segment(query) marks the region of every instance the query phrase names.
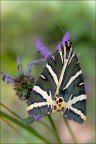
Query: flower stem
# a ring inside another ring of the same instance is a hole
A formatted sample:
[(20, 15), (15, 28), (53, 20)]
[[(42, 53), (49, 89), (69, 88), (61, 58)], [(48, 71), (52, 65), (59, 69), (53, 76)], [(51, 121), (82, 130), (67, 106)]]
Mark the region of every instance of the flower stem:
[(48, 118), (54, 131), (56, 135), (57, 141), (58, 139), (59, 144), (62, 144), (61, 140), (59, 136), (58, 131), (53, 121), (53, 120), (49, 114), (48, 117)]
[(52, 128), (48, 127), (50, 126), (48, 125), (44, 122), (43, 121), (39, 121), (39, 123), (46, 127), (48, 130), (49, 128), (49, 131), (53, 133), (54, 132)]
[(29, 126), (26, 126), (18, 120), (11, 116), (10, 116), (4, 112), (0, 111), (1, 116), (0, 117), (2, 117), (8, 120), (9, 120), (15, 124), (21, 127), (30, 133), (34, 135), (40, 139), (47, 144), (50, 144), (49, 140), (46, 139), (37, 132), (36, 130)]
[(74, 144), (77, 144), (77, 141), (73, 132), (66, 118), (64, 116), (64, 120), (69, 131), (72, 137)]
[(6, 106), (0, 102), (0, 105), (6, 109), (12, 114), (21, 120), (22, 120), (22, 118), (11, 110)]
[(0, 118), (10, 127), (20, 136), (29, 144), (33, 143), (31, 141), (30, 142), (28, 138), (23, 135), (13, 126), (6, 120), (4, 118)]

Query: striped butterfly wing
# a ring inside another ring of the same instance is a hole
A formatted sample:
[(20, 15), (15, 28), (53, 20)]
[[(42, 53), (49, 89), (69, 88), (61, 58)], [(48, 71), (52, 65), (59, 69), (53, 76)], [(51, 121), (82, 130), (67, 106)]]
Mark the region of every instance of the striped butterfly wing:
[(81, 69), (76, 55), (73, 49), (70, 41), (66, 41), (65, 45), (60, 47), (62, 48), (61, 49), (55, 53), (53, 57), (51, 57), (36, 83), (35, 84), (33, 88), (31, 96), (29, 100), (27, 109), (29, 114), (33, 116), (34, 115), (38, 115), (42, 116), (44, 114), (48, 114), (55, 111), (62, 111), (64, 115), (66, 115), (69, 119), (73, 119), (75, 121), (79, 123), (83, 123), (83, 122), (86, 118), (86, 96), (85, 94), (84, 83)]
[(63, 64), (62, 66), (62, 53), (61, 51), (57, 51), (48, 61), (48, 62), (45, 67), (43, 71), (36, 82), (34, 86), (32, 91), (31, 96), (28, 103), (27, 110), (29, 114), (29, 115), (33, 116), (34, 115), (38, 115), (42, 116), (43, 114), (47, 114), (52, 112), (53, 111), (54, 97), (56, 89), (58, 84), (58, 80), (60, 76)]
[[(79, 123), (83, 123), (86, 119), (86, 99), (85, 88), (83, 78), (82, 71), (77, 57), (71, 45), (71, 43), (69, 48), (68, 45), (66, 45), (65, 50), (66, 56), (64, 58), (66, 62), (66, 66), (65, 70), (63, 74), (63, 78), (59, 89), (58, 97), (63, 97), (64, 103), (65, 103), (63, 111), (65, 116), (69, 118), (69, 119), (73, 119), (75, 121)], [(68, 54), (68, 50), (70, 47), (71, 55), (70, 52)], [(68, 58), (68, 62), (67, 60)]]

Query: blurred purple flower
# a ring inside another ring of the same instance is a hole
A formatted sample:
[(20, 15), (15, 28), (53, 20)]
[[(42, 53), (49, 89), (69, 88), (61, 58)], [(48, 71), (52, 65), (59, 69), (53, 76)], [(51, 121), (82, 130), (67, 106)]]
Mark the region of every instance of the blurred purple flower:
[(70, 40), (70, 33), (68, 32), (66, 32), (61, 43), (60, 41), (56, 47), (56, 51), (57, 50), (61, 49), (61, 44), (64, 45), (65, 45), (65, 42), (69, 40)]
[(61, 44), (63, 43), (58, 43), (56, 47), (56, 51), (57, 50), (61, 49)]
[(6, 81), (8, 83), (14, 83), (14, 78), (10, 76), (6, 73), (5, 72), (1, 72), (1, 74), (3, 77), (2, 76), (3, 81)]
[(47, 49), (37, 37), (36, 38), (36, 45), (38, 49), (38, 53), (39, 51), (46, 60), (47, 60), (48, 57), (52, 55), (52, 52)]
[(80, 58), (80, 54), (81, 53), (77, 54), (78, 60)]
[(64, 45), (66, 41), (70, 40), (70, 33), (68, 32), (66, 32), (64, 37), (63, 38), (62, 44)]
[(85, 85), (85, 89), (87, 92), (89, 88), (88, 85), (84, 84)]
[[(1, 72), (1, 74), (3, 77), (2, 76), (3, 81), (7, 81), (7, 83), (15, 83), (16, 79), (16, 78), (11, 77), (11, 76), (4, 72)], [(16, 59), (17, 63), (18, 73), (19, 76), (22, 75), (22, 65), (20, 60), (18, 56)]]
[(38, 121), (41, 117), (41, 115), (32, 115), (32, 116), (34, 120), (34, 121)]
[(31, 70), (33, 65), (36, 64), (41, 63), (39, 62), (44, 62), (45, 60), (46, 59), (35, 60), (30, 62), (27, 67), (27, 72), (25, 75), (22, 71), (22, 65), (20, 60), (17, 56), (16, 62), (17, 60), (18, 75), (15, 77), (14, 78), (7, 74), (8, 73), (2, 72), (1, 73), (3, 81), (7, 81), (7, 83), (12, 83), (15, 91), (16, 91), (16, 95), (22, 100), (27, 100), (27, 102), (30, 97), (32, 90), (32, 89), (34, 85), (35, 79), (31, 74)]
[(22, 65), (20, 60), (18, 56), (16, 59), (18, 68), (18, 74), (21, 75), (22, 73)]
[(43, 59), (38, 59), (40, 60), (35, 60), (30, 62), (27, 66), (27, 75), (30, 75), (31, 73), (32, 66), (35, 64), (39, 64), (41, 62), (45, 62), (47, 60)]

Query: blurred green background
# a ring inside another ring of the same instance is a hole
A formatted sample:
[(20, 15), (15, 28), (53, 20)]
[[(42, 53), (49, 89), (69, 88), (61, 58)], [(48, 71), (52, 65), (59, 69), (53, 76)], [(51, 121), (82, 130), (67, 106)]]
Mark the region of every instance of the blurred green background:
[[(19, 56), (22, 62), (24, 73), (26, 70), (27, 64), (31, 61), (42, 57), (36, 53), (35, 37), (38, 36), (39, 38), (45, 45), (48, 49), (52, 50), (53, 54), (55, 52), (55, 48), (59, 41), (61, 41), (64, 35), (63, 31), (64, 31), (65, 32), (69, 31), (71, 36), (71, 40), (74, 48), (77, 54), (80, 53), (80, 61), (83, 72), (86, 85), (88, 85), (87, 98), (88, 98), (87, 103), (87, 120), (82, 126), (76, 123), (71, 121), (69, 122), (72, 128), (79, 143), (95, 143), (95, 123), (96, 119), (95, 106), (95, 45), (95, 4), (94, 6), (95, 1), (1, 1), (1, 70), (6, 72), (12, 76), (16, 76), (17, 72), (16, 57)], [(12, 88), (12, 85), (8, 85), (1, 80), (1, 102), (7, 106), (23, 118), (26, 118), (28, 115), (26, 109), (26, 103), (21, 101), (15, 96), (15, 92)], [(2, 121), (1, 122), (1, 144), (14, 143), (27, 143)], [(63, 121), (62, 114), (57, 112), (57, 113), (52, 114), (52, 118), (53, 118), (57, 127), (61, 138), (65, 143), (72, 142), (71, 138), (65, 126)], [(47, 129), (43, 127), (38, 122), (32, 124), (35, 129), (43, 135), (54, 142), (56, 142), (53, 136), (49, 133)], [(32, 143), (40, 143), (41, 141), (34, 136), (31, 135), (22, 129), (14, 125), (20, 132), (28, 137)], [(37, 78), (41, 72), (44, 65), (43, 63), (39, 66), (34, 66), (31, 74)], [(48, 123), (46, 116), (42, 120)], [(60, 26), (64, 30), (62, 31), (60, 28)], [(5, 111), (4, 107), (2, 110)]]

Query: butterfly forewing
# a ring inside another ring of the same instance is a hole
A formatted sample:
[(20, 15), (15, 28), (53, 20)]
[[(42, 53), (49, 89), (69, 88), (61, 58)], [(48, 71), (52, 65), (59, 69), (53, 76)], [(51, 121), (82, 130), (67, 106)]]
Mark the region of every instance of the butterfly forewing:
[(83, 123), (86, 119), (86, 97), (84, 84), (82, 72), (78, 59), (74, 51), (73, 51), (69, 59), (69, 61), (66, 67), (66, 68), (63, 78), (59, 91), (59, 96), (62, 96), (63, 97), (65, 102), (67, 103), (64, 111), (64, 116), (65, 114), (68, 118), (73, 119), (73, 120), (78, 122), (79, 123)]
[(35, 115), (39, 114), (39, 115), (51, 113), (52, 112), (52, 108), (54, 101), (54, 97), (55, 93), (58, 83), (58, 82), (61, 72), (63, 64), (63, 54), (62, 50), (58, 51), (53, 55), (53, 56), (49, 58), (48, 62), (45, 67), (43, 71), (36, 82), (33, 88), (30, 99), (29, 100), (27, 109), (29, 114), (31, 115)]

